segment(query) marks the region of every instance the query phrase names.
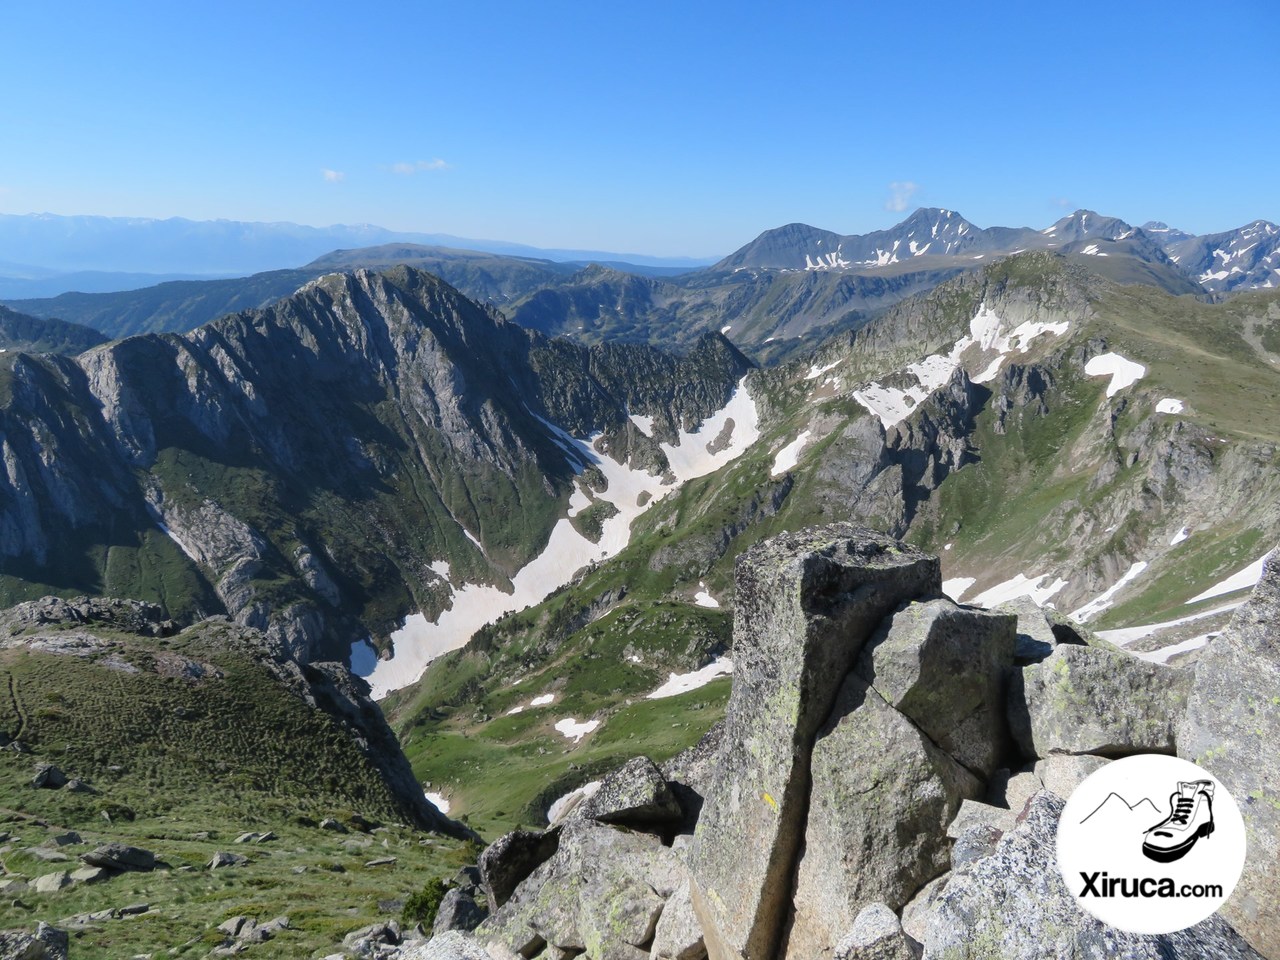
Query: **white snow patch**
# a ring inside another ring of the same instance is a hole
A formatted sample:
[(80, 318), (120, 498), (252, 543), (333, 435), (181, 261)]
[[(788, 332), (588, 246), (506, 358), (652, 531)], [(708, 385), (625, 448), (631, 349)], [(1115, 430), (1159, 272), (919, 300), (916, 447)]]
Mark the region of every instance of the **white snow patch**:
[(707, 592), (706, 586), (704, 582), (699, 582), (701, 590), (695, 594), (695, 604), (701, 607), (712, 608), (719, 608), (719, 602)]
[(1261, 578), (1266, 561), (1272, 555), (1273, 551), (1266, 554), (1247, 566), (1187, 601), (1188, 605), (1255, 586)]
[(514, 715), (522, 713), (526, 708), (524, 705), (517, 705), (507, 711), (507, 715)]
[[(577, 471), (593, 464), (604, 474), (608, 487), (595, 498), (612, 503), (619, 513), (603, 522), (600, 541), (594, 544), (576, 530), (568, 518), (561, 519), (552, 530), (545, 550), (515, 575), (509, 593), (496, 586), (481, 584), (455, 585), (451, 606), (432, 623), (419, 613), (408, 616), (403, 626), (392, 634), (394, 657), (377, 661), (367, 678), (375, 700), (416, 681), (433, 658), (463, 645), (481, 627), (505, 613), (538, 603), (589, 563), (609, 558), (628, 546), (632, 522), (650, 506), (688, 480), (710, 473), (741, 455), (759, 436), (758, 410), (745, 388), (745, 376), (737, 385), (726, 406), (690, 432), (680, 431), (677, 445), (662, 444), (676, 481), (669, 484), (645, 471), (633, 469), (597, 452), (592, 445), (596, 438), (576, 439), (552, 423), (542, 420)], [(588, 498), (578, 490), (570, 499), (571, 510), (580, 509)], [(715, 453), (706, 448), (724, 432), (728, 438)], [(649, 498), (643, 507), (637, 502), (643, 494)]]
[(665, 683), (647, 695), (646, 699), (661, 699), (678, 695), (703, 687), (718, 677), (732, 674), (734, 667), (731, 660), (721, 657), (698, 670), (685, 674), (671, 673)]
[(952, 543), (947, 543), (949, 544), (944, 545), (943, 550), (945, 551), (949, 551), (952, 549), (953, 545)]
[(1092, 377), (1110, 376), (1111, 380), (1107, 388), (1106, 397), (1111, 398), (1119, 391), (1132, 385), (1145, 376), (1146, 369), (1144, 365), (1127, 359), (1115, 353), (1106, 353), (1090, 358), (1085, 367), (1085, 374)]
[(807, 429), (798, 435), (796, 439), (779, 450), (775, 458), (771, 471), (771, 476), (778, 476), (793, 468), (797, 465), (800, 453), (808, 442), (812, 432)]
[(1173, 535), (1169, 542), (1169, 546), (1175, 546), (1189, 538), (1190, 530), (1189, 526), (1183, 526), (1178, 532)]
[(1069, 329), (1069, 322), (1049, 323), (1026, 321), (1005, 335), (1001, 334), (1003, 320), (993, 311), (988, 310), (984, 302), (971, 321), (969, 334), (956, 341), (948, 354), (934, 354), (909, 365), (905, 370), (916, 377), (920, 385), (900, 390), (873, 382), (852, 394), (855, 399), (881, 420), (886, 429), (904, 419), (933, 391), (945, 384), (960, 363), (961, 358), (970, 347), (977, 345), (982, 352), (995, 350), (997, 355), (982, 372), (972, 378), (976, 382), (986, 382), (994, 378), (1007, 357), (1014, 352), (1025, 352), (1033, 339), (1047, 332), (1059, 337)]
[[(724, 408), (706, 420), (692, 432), (679, 434), (677, 445), (660, 444), (679, 483), (711, 473), (739, 456), (759, 438), (759, 419), (757, 407), (744, 387), (745, 375)], [(706, 447), (719, 437), (730, 419), (734, 422), (729, 442), (715, 454)], [(613, 490), (613, 481), (610, 477), (609, 491)], [(611, 462), (606, 457), (601, 468)], [(627, 468), (619, 468), (626, 473), (633, 473)]]
[(1144, 561), (1139, 561), (1132, 564), (1125, 574), (1113, 585), (1093, 599), (1075, 610), (1070, 615), (1079, 622), (1084, 623), (1111, 606), (1116, 595), (1129, 583), (1147, 569), (1148, 563)]
[(1132, 627), (1098, 631), (1098, 636), (1119, 646), (1123, 646), (1156, 633), (1202, 619), (1229, 612), (1243, 605), (1245, 601), (1241, 600), (1174, 620)]
[(1183, 401), (1173, 398), (1163, 398), (1156, 404), (1156, 412), (1164, 414), (1177, 414), (1183, 412), (1184, 406)]
[(727, 324), (720, 329), (720, 333), (723, 335), (728, 333), (732, 328), (732, 324)]
[(1134, 655), (1149, 662), (1160, 663), (1167, 663), (1172, 656), (1200, 648), (1204, 646), (1212, 639), (1218, 636), (1220, 632), (1210, 632), (1154, 651), (1146, 652), (1135, 652)]
[(815, 379), (839, 365), (843, 360), (837, 360), (820, 368), (817, 364), (811, 364), (810, 369), (805, 378), (807, 380), (811, 380)]
[(583, 801), (595, 795), (601, 785), (602, 781), (591, 781), (557, 799), (550, 807), (547, 814), (548, 824), (553, 824), (563, 816)]
[(652, 437), (652, 432), (654, 420), (653, 416), (648, 416), (636, 414), (629, 414), (629, 419), (641, 432), (647, 436)]
[(530, 702), (531, 707), (543, 706), (554, 702), (555, 695), (550, 693), (535, 697)]
[(583, 737), (600, 726), (600, 720), (579, 722), (572, 718), (567, 718), (559, 721), (554, 725), (555, 729), (565, 737), (572, 740), (576, 743), (580, 742)]
[(1084, 255), (1098, 256), (1099, 253), (1097, 244), (1090, 244), (1081, 251)]
[(430, 569), (443, 579), (448, 580), (450, 577), (451, 570), (449, 562), (442, 560), (437, 560), (430, 563)]
[(435, 806), (438, 811), (443, 814), (448, 814), (450, 809), (450, 801), (440, 793), (427, 791), (424, 795), (428, 802)]
[(1028, 596), (1038, 605), (1043, 606), (1052, 597), (1069, 584), (1067, 580), (1059, 579), (1047, 584), (1050, 574), (1043, 574), (1031, 579), (1020, 572), (1014, 577), (986, 590), (968, 602), (972, 604), (989, 608), (1020, 597)]
[(943, 581), (941, 585), (943, 593), (958, 602), (961, 596), (976, 582), (976, 578), (968, 577), (958, 577)]

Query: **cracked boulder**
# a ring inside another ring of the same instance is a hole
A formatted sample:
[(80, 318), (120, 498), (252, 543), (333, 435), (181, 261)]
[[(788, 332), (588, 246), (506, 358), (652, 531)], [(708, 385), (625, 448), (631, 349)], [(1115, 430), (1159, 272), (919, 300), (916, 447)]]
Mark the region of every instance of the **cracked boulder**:
[(862, 679), (851, 674), (842, 689), (831, 720), (818, 737), (813, 750), (812, 787), (804, 849), (797, 874), (793, 920), (785, 955), (792, 960), (815, 960), (833, 955), (833, 948), (853, 926), (862, 908), (878, 901), (897, 911), (925, 884), (948, 869), (951, 855), (947, 830), (964, 800), (982, 795), (983, 783), (936, 745)]
[(939, 560), (882, 535), (845, 523), (785, 534), (754, 546), (737, 560), (734, 631), (735, 672), (715, 778), (707, 794), (690, 853), (694, 902), (713, 960), (775, 955), (790, 906), (789, 882), (801, 844), (808, 805), (809, 755), (816, 734), (828, 717), (840, 686), (883, 617), (904, 601), (941, 592)]
[(574, 815), (601, 822), (643, 828), (680, 822), (682, 815), (681, 808), (661, 771), (648, 757), (635, 757), (603, 779), (598, 789), (579, 806)]
[(858, 672), (886, 701), (920, 727), (933, 743), (974, 772), (988, 778), (1008, 755), (1010, 743), (1005, 709), (1004, 680), (1007, 669), (1013, 665), (1016, 639), (1015, 616), (963, 608), (944, 598), (909, 604), (894, 613), (867, 646), (858, 665)]

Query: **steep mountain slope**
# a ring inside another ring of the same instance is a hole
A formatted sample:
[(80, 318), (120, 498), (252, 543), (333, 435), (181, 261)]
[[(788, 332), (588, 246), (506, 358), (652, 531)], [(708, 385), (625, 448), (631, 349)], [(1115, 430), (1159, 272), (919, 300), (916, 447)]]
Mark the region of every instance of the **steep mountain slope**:
[(1184, 237), (1166, 242), (1166, 250), (1179, 267), (1206, 289), (1216, 292), (1256, 289), (1269, 289), (1280, 285), (1280, 227), (1267, 221), (1259, 220), (1231, 231), (1197, 237)]
[[(717, 335), (701, 340), (685, 358), (642, 347), (580, 347), (547, 339), (506, 322), (426, 274), (399, 267), (389, 273), (330, 274), (267, 310), (237, 314), (185, 336), (153, 335), (106, 344), (72, 360), (7, 354), (0, 361), (0, 413), (5, 471), (0, 496), (0, 593), (8, 603), (48, 592), (122, 595), (157, 602), (180, 620), (225, 611), (246, 625), (261, 628), (299, 659), (345, 658), (350, 643), (369, 635), (383, 638), (413, 609), (435, 614), (450, 605), (450, 578), (511, 591), (511, 576), (541, 554), (565, 512), (582, 513), (583, 545), (608, 512), (589, 509), (604, 486), (604, 475), (565, 455), (565, 431), (580, 438), (600, 434), (601, 450), (670, 477), (684, 469), (662, 447), (727, 405), (749, 363)], [(645, 417), (643, 431), (629, 417)]]
[[(1214, 305), (1140, 286), (1121, 286), (1087, 268), (1106, 259), (1040, 252), (1015, 256), (910, 299), (858, 330), (832, 339), (810, 359), (751, 374), (747, 381), (761, 412), (760, 441), (715, 473), (687, 484), (639, 518), (627, 550), (581, 575), (548, 601), (482, 629), (466, 648), (435, 660), (421, 682), (383, 701), (417, 771), (487, 830), (535, 821), (556, 797), (598, 775), (621, 752), (668, 756), (715, 721), (728, 685), (723, 679), (666, 699), (649, 700), (670, 673), (690, 674), (731, 652), (727, 618), (733, 563), (744, 548), (769, 534), (848, 517), (940, 553), (948, 588), (960, 600), (992, 603), (1027, 595), (1050, 602), (1149, 659), (1190, 656), (1221, 623), (1249, 577), (1213, 588), (1254, 564), (1280, 537), (1280, 478), (1273, 465), (1280, 434), (1280, 297), (1262, 292)], [(1158, 630), (1143, 625), (1193, 618)]]
[(104, 342), (107, 338), (97, 331), (88, 327), (53, 319), (43, 319), (22, 315), (0, 305), (0, 351), (39, 353), (54, 353), (74, 355)]

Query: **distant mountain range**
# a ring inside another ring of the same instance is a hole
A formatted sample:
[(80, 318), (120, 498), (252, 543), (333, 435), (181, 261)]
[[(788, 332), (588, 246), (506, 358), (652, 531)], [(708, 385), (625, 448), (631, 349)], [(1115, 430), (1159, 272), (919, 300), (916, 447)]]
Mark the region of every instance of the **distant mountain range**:
[[(614, 340), (681, 346), (708, 332), (721, 332), (762, 363), (808, 350), (819, 338), (860, 327), (904, 299), (996, 261), (1027, 250), (1041, 250), (1089, 265), (1092, 271), (1118, 283), (1151, 286), (1168, 293), (1214, 300), (1243, 290), (1273, 288), (1280, 270), (1280, 228), (1260, 220), (1234, 231), (1198, 237), (1153, 221), (1141, 227), (1082, 209), (1043, 229), (978, 227), (953, 210), (922, 207), (892, 229), (847, 236), (799, 223), (768, 230), (719, 263), (697, 269), (589, 259), (570, 261), (402, 241), (330, 250), (301, 267), (261, 272), (245, 277), (170, 281), (123, 292), (70, 292), (43, 298), (6, 298), (7, 305), (26, 315), (84, 324), (111, 338), (146, 332), (185, 332), (231, 312), (267, 307), (323, 274), (359, 268), (383, 269), (400, 263), (435, 274), (471, 298), (496, 307), (521, 326), (590, 343)], [(220, 223), (224, 242), (240, 227), (248, 245), (258, 242), (249, 227), (292, 226)], [(139, 237), (172, 221), (138, 221), (149, 225)], [(351, 228), (363, 239), (375, 228)], [(309, 233), (306, 243), (323, 242)]]
[(336, 249), (406, 243), (485, 251), (516, 257), (535, 257), (555, 261), (603, 262), (663, 272), (681, 272), (710, 264), (712, 260), (682, 257), (669, 258), (591, 250), (543, 249), (511, 242), (464, 238), (444, 234), (395, 231), (369, 224), (314, 227), (284, 222), (196, 221), (180, 218), (161, 219), (41, 214), (20, 215), (0, 214), (0, 296), (7, 298), (42, 297), (67, 291), (112, 292), (179, 279), (226, 277), (299, 266)]

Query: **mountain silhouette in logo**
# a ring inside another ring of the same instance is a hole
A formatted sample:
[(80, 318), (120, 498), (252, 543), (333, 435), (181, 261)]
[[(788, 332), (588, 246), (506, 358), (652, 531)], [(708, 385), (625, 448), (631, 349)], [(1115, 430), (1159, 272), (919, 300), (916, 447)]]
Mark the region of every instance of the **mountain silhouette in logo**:
[(1116, 792), (1111, 792), (1098, 807), (1080, 821), (1081, 824), (1088, 823), (1095, 825), (1103, 823), (1120, 823), (1124, 824), (1141, 822), (1144, 826), (1140, 830), (1160, 820), (1163, 814), (1152, 800), (1145, 797), (1133, 803), (1129, 803), (1126, 799)]

